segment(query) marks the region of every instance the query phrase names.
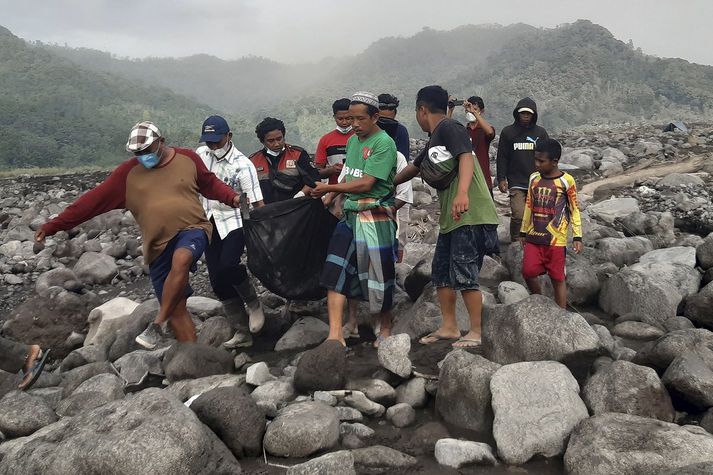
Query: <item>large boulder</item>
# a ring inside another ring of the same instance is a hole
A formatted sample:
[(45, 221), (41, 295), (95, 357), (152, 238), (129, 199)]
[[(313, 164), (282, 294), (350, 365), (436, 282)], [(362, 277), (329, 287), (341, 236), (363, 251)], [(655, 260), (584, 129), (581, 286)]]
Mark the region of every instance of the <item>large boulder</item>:
[(352, 454), (349, 450), (339, 450), (341, 451), (331, 452), (303, 463), (291, 466), (287, 470), (286, 475), (326, 475), (330, 474), (351, 475), (357, 475), (354, 466), (354, 458)]
[(264, 439), (265, 450), (272, 455), (283, 457), (306, 457), (316, 452), (332, 448), (337, 444), (339, 437), (339, 420), (336, 410), (332, 407), (320, 402), (301, 402), (283, 408), (268, 427)]
[(23, 437), (31, 434), (44, 427), (57, 421), (57, 416), (45, 400), (38, 396), (34, 396), (21, 391), (13, 391), (8, 393), (0, 399), (0, 431), (5, 437), (10, 438)]
[(500, 364), (507, 364), (525, 361), (558, 361), (564, 363), (576, 374), (586, 372), (600, 351), (601, 345), (598, 335), (581, 315), (561, 309), (550, 299), (541, 295), (533, 295), (513, 305), (494, 307), (483, 320), (483, 353), (485, 357)]
[(635, 236), (633, 237), (606, 237), (596, 241), (595, 247), (598, 251), (601, 260), (614, 263), (617, 267), (621, 267), (625, 265), (631, 265), (638, 261), (641, 256), (653, 250), (653, 245), (649, 239), (641, 236)]
[(699, 244), (696, 249), (696, 257), (697, 261), (701, 268), (705, 270), (713, 268), (713, 233), (711, 233), (704, 239), (703, 243)]
[(626, 361), (615, 361), (593, 375), (583, 388), (582, 395), (585, 402), (594, 415), (610, 412), (623, 413), (659, 419), (668, 422), (674, 422), (675, 412), (669, 394), (655, 371), (651, 368), (639, 365)]
[(113, 374), (113, 370), (110, 364), (104, 361), (105, 362), (99, 362), (87, 364), (62, 373), (62, 379), (60, 385), (64, 390), (64, 395), (69, 395), (84, 382), (93, 377), (102, 374), (108, 373)]
[(411, 341), (409, 335), (402, 333), (393, 335), (383, 340), (380, 344), (378, 350), (378, 359), (381, 366), (399, 376), (403, 378), (407, 378), (411, 375), (412, 369), (412, 364), (409, 358), (409, 354), (411, 346)]
[(551, 361), (517, 363), (504, 366), (497, 370), (491, 379), (492, 405), (494, 413), (493, 433), (500, 457), (508, 464), (517, 465), (523, 464), (535, 456), (553, 457), (563, 454), (569, 435), (578, 422), (588, 417), (587, 408), (579, 396), (579, 385), (568, 369), (563, 364)]
[(203, 344), (219, 348), (234, 335), (234, 331), (230, 323), (226, 317), (221, 316), (209, 317), (201, 326), (197, 338), (197, 343)]
[(164, 373), (158, 351), (153, 351), (137, 350), (123, 356), (114, 362), (115, 367), (119, 370), (121, 376), (126, 382), (130, 384), (139, 382), (143, 378), (146, 373), (150, 373), (159, 375)]
[(73, 269), (78, 278), (83, 282), (91, 284), (108, 284), (118, 274), (118, 267), (114, 259), (110, 256), (106, 254), (97, 252), (85, 252), (78, 260)]
[(106, 342), (113, 339), (117, 331), (128, 323), (134, 311), (140, 304), (124, 297), (116, 297), (93, 309), (89, 314), (87, 320), (89, 324), (89, 328), (84, 343), (86, 345), (93, 344), (99, 346), (104, 346)]
[(76, 274), (70, 269), (61, 267), (59, 268), (55, 268), (41, 274), (37, 279), (35, 285), (35, 289), (38, 294), (43, 297), (48, 297), (50, 294), (49, 288), (53, 287), (58, 287), (65, 288), (66, 283), (78, 281)]
[(275, 351), (281, 351), (307, 348), (319, 344), (327, 338), (329, 331), (329, 326), (321, 320), (313, 317), (303, 317), (296, 321), (292, 326), (277, 342), (275, 346)]
[(491, 400), (490, 379), (500, 366), (478, 355), (474, 355), (464, 350), (456, 350), (449, 353), (440, 370), (438, 390), (436, 397), (436, 410), (446, 422), (462, 428), (482, 433), (489, 433), (492, 427), (493, 415), (491, 407)]
[(178, 381), (169, 385), (165, 390), (183, 402), (187, 401), (192, 397), (220, 387), (245, 387), (245, 375), (231, 374), (209, 376), (196, 379)]
[(640, 211), (638, 200), (630, 197), (618, 198), (613, 197), (606, 200), (591, 205), (586, 209), (590, 215), (597, 218), (605, 223), (610, 225), (614, 223), (617, 218), (622, 218), (630, 214), (635, 213)]
[(687, 296), (684, 313), (687, 318), (701, 326), (713, 328), (713, 282), (710, 282), (696, 294)]
[(713, 366), (705, 361), (694, 352), (686, 352), (676, 357), (669, 366), (663, 376), (662, 381), (674, 396), (702, 410), (713, 407)]
[(567, 473), (573, 475), (649, 474), (672, 471), (696, 463), (713, 461), (713, 435), (706, 433), (703, 429), (690, 426), (681, 426), (649, 418), (617, 413), (607, 413), (594, 416), (581, 422), (571, 434), (564, 460)]
[[(156, 389), (147, 389), (136, 395), (70, 418), (65, 418), (44, 428), (31, 436), (0, 444), (0, 475), (15, 475), (45, 473), (71, 473), (77, 475), (108, 473), (154, 474), (163, 473), (201, 473), (232, 474), (241, 472), (239, 463), (222, 442), (197, 418), (195, 414), (167, 392)], [(160, 456), (156, 451), (160, 446)]]
[(693, 352), (697, 354), (707, 361), (713, 361), (713, 332), (703, 329), (692, 328), (688, 329), (671, 331), (653, 343), (650, 347), (640, 350), (637, 354), (633, 362), (639, 364), (650, 366), (664, 372), (675, 358), (687, 352)]
[(166, 352), (163, 362), (165, 374), (169, 381), (176, 381), (184, 379), (194, 379), (212, 375), (232, 373), (234, 369), (233, 358), (229, 352), (206, 345), (194, 343), (185, 343), (177, 342)]
[(423, 291), (426, 286), (431, 282), (431, 259), (424, 259), (416, 264), (410, 271), (404, 280), (404, 289), (412, 301), (416, 301)]
[(159, 310), (159, 303), (157, 299), (152, 299), (144, 302), (134, 309), (121, 328), (116, 331), (113, 338), (108, 338), (103, 344), (108, 348), (108, 356), (111, 361), (115, 361), (125, 354), (144, 348), (135, 342), (135, 338), (144, 331), (149, 324), (154, 320)]
[(265, 415), (246, 391), (238, 386), (216, 388), (202, 394), (191, 403), (191, 408), (202, 422), (212, 429), (215, 434), (220, 438), (237, 458), (256, 457), (262, 453), (262, 442), (266, 424)]
[(343, 389), (346, 378), (346, 362), (345, 347), (337, 340), (327, 340), (319, 346), (304, 353), (297, 366), (294, 379), (295, 388), (300, 392), (325, 391)]

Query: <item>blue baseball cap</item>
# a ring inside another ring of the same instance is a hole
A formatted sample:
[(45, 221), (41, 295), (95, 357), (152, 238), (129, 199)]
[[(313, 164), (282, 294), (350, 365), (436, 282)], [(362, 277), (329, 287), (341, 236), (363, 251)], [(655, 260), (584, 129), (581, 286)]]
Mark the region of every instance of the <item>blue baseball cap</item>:
[(222, 116), (214, 115), (209, 117), (203, 122), (200, 142), (218, 142), (223, 139), (224, 136), (230, 132), (230, 128), (226, 120)]

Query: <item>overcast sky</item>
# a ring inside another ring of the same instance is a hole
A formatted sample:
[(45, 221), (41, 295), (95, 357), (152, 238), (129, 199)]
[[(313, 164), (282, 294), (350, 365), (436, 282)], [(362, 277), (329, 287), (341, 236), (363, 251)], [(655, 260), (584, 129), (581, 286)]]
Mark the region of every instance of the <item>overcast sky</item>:
[(584, 18), (608, 28), (617, 38), (626, 41), (630, 39), (645, 52), (663, 57), (679, 57), (694, 62), (713, 65), (713, 36), (709, 24), (713, 16), (713, 0), (605, 0), (595, 1), (573, 0), (451, 0), (433, 1), (411, 0), (369, 0), (353, 1), (317, 0), (62, 0), (0, 0), (0, 24), (25, 39), (93, 48), (129, 57), (164, 56), (186, 56), (198, 53), (207, 53), (226, 59), (234, 59), (248, 55), (262, 56), (284, 62), (316, 61), (326, 56), (350, 55), (361, 52), (373, 41), (386, 36), (411, 36), (426, 26), (444, 31), (465, 24), (497, 23), (504, 25), (520, 22), (542, 27), (550, 27)]

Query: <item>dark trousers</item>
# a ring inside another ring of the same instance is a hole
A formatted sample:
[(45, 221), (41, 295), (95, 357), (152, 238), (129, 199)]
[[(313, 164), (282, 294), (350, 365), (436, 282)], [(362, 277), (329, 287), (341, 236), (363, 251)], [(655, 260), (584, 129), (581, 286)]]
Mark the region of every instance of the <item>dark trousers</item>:
[(22, 369), (29, 351), (28, 345), (23, 344), (1, 337), (0, 338), (0, 369), (10, 373), (16, 373)]
[(209, 245), (206, 249), (205, 254), (211, 285), (216, 296), (222, 301), (239, 297), (235, 287), (248, 278), (246, 267), (240, 263), (245, 246), (244, 234), (242, 228), (230, 232), (225, 238), (221, 239), (213, 222), (213, 234)]

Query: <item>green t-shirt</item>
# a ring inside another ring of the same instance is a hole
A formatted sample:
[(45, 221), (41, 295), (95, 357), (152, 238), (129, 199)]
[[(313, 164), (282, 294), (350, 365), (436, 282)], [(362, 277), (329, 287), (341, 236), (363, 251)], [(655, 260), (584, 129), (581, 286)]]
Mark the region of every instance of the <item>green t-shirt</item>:
[[(440, 214), (439, 225), (441, 234), (445, 234), (461, 226), (467, 225), (498, 224), (499, 220), (495, 206), (487, 186), (481, 169), (474, 157), (474, 169), (473, 178), (468, 189), (469, 205), (468, 211), (462, 214), (459, 221), (455, 221), (451, 214), (452, 204), (457, 194), (459, 179), (457, 175), (447, 188), (438, 192), (438, 197), (440, 204)], [(458, 167), (457, 157), (464, 153), (472, 154), (472, 145), (468, 134), (463, 125), (454, 120), (446, 118), (440, 122), (433, 132), (423, 153), (414, 161), (415, 165), (420, 167), (423, 160), (430, 160), (444, 168)]]
[(362, 178), (364, 174), (371, 176), (377, 179), (371, 190), (364, 193), (347, 193), (346, 198), (352, 201), (356, 201), (362, 198), (371, 198), (380, 199), (394, 194), (394, 185), (393, 181), (396, 173), (397, 151), (394, 140), (390, 138), (386, 132), (381, 130), (366, 139), (361, 140), (355, 135), (349, 138), (346, 146), (345, 175), (346, 182), (357, 179)]

